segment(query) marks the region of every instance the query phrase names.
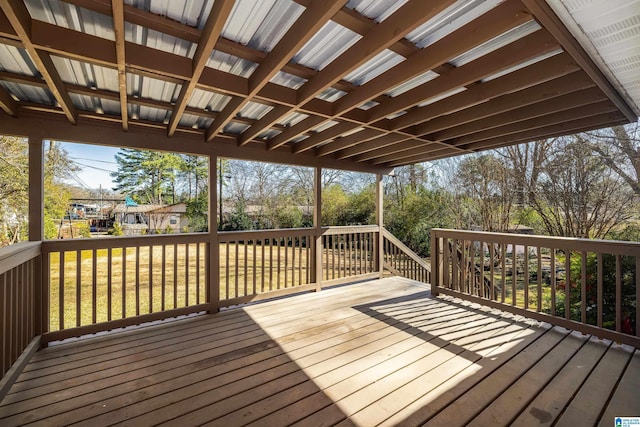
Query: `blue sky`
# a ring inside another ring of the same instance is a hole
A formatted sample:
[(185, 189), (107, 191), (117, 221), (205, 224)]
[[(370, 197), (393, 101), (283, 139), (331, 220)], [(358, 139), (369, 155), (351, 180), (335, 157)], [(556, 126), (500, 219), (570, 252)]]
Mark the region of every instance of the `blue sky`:
[(77, 174), (77, 179), (68, 180), (70, 184), (85, 188), (98, 189), (101, 184), (103, 189), (112, 189), (113, 185), (112, 179), (109, 174), (110, 171), (115, 171), (117, 167), (114, 156), (120, 149), (116, 147), (112, 147), (93, 145), (62, 142), (58, 143), (68, 152), (70, 157), (81, 169)]

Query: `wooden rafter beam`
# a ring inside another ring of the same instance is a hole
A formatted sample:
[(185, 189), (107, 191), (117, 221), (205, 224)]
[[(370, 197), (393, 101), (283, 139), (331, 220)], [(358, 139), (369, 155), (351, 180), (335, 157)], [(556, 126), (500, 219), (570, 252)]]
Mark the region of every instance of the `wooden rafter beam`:
[(593, 87), (555, 97), (551, 96), (547, 99), (531, 105), (527, 105), (483, 118), (455, 127), (431, 134), (429, 138), (440, 141), (444, 141), (495, 128), (507, 124), (516, 123), (537, 117), (560, 112), (582, 106), (600, 102), (608, 99), (598, 88)]
[(429, 134), (464, 125), (471, 122), (519, 108), (569, 93), (595, 86), (592, 80), (581, 71), (576, 72), (514, 92), (499, 96), (485, 102), (448, 115), (441, 116), (420, 125), (415, 126), (410, 129), (417, 134)]
[(352, 123), (346, 122), (340, 122), (333, 126), (332, 126), (324, 131), (315, 133), (308, 138), (294, 145), (292, 152), (297, 153), (311, 149), (329, 140), (331, 140), (347, 132), (355, 130), (354, 129), (358, 127)]
[(73, 124), (77, 124), (77, 113), (73, 104), (68, 94), (64, 89), (64, 84), (59, 75), (49, 55), (36, 49), (31, 39), (31, 33), (32, 19), (24, 3), (18, 0), (0, 0), (0, 7), (11, 24), (34, 64), (46, 82), (49, 89), (64, 112), (68, 120)]
[(315, 151), (316, 156), (325, 156), (351, 147), (356, 145), (361, 144), (385, 134), (381, 131), (370, 129), (364, 129), (360, 131), (350, 135), (337, 138), (333, 143), (327, 144), (317, 148)]
[(592, 117), (608, 116), (617, 110), (610, 100), (585, 106), (561, 112), (537, 117), (515, 125), (511, 124), (476, 133), (463, 138), (454, 139), (447, 141), (448, 145), (436, 147), (432, 144), (378, 158), (370, 163), (381, 164), (410, 161), (421, 156), (427, 156), (432, 153), (437, 153), (443, 150), (453, 150), (457, 149), (475, 151), (494, 140), (506, 137), (515, 134), (521, 134), (547, 128), (554, 128), (555, 124), (560, 127), (563, 123), (578, 120), (588, 120)]
[(504, 136), (522, 131), (524, 129), (530, 129), (541, 128), (564, 122), (611, 112), (616, 111), (617, 107), (609, 99), (602, 101), (593, 103), (561, 111), (552, 111), (547, 114), (543, 114), (526, 119), (488, 129), (480, 129), (476, 132), (471, 134), (448, 140), (446, 142), (452, 145), (459, 146), (467, 145), (472, 143)]
[[(222, 112), (211, 125), (207, 131), (207, 140), (213, 139), (235, 115), (243, 107), (248, 103), (295, 54), (305, 45), (326, 22), (331, 19), (344, 4), (344, 0), (316, 0), (311, 2), (302, 14), (288, 30), (274, 48), (265, 58), (249, 78), (249, 90), (246, 97), (234, 99), (226, 105)], [(243, 145), (263, 131), (254, 126), (245, 131), (246, 135), (242, 136), (239, 142)], [(275, 117), (274, 122), (280, 117)], [(273, 123), (269, 123), (268, 127)]]
[[(318, 73), (306, 82), (297, 92), (297, 98), (296, 107), (302, 106), (313, 99), (318, 94), (392, 45), (416, 28), (452, 4), (456, 0), (441, 0), (426, 2), (419, 0), (410, 0), (383, 21), (374, 26), (364, 36)], [(281, 141), (276, 144), (270, 144), (270, 148), (275, 149), (288, 141)], [(311, 122), (307, 122), (303, 131), (311, 130)], [(254, 133), (262, 131), (262, 129), (250, 129)]]
[[(333, 157), (337, 159), (345, 159), (366, 152), (396, 144), (407, 140), (407, 138), (396, 134), (387, 134), (366, 142), (338, 151)], [(415, 141), (411, 141), (415, 147)]]
[(531, 34), (464, 65), (460, 67), (453, 69), (448, 73), (393, 98), (388, 102), (374, 107), (367, 112), (370, 123), (382, 119), (390, 115), (400, 112), (429, 99), (485, 78), (504, 70), (558, 49), (558, 45), (548, 32), (541, 29)]
[[(403, 129), (415, 124), (429, 121), (437, 117), (456, 112), (484, 102), (502, 95), (517, 91), (578, 71), (579, 67), (567, 54), (559, 54), (525, 68), (495, 79), (475, 85), (467, 90), (423, 107), (417, 108), (395, 119), (381, 121), (380, 125), (384, 122), (389, 130)], [(419, 130), (413, 133), (419, 134)]]
[[(374, 99), (395, 87), (430, 70), (435, 70), (457, 56), (515, 27), (531, 20), (531, 16), (523, 7), (519, 0), (509, 0), (430, 46), (417, 52), (405, 61), (362, 85), (356, 87), (344, 96), (333, 103), (333, 117), (337, 117), (357, 107), (367, 100)], [(301, 132), (311, 129), (315, 124), (309, 122), (307, 128), (300, 128)], [(381, 97), (380, 102), (385, 103), (388, 97)], [(288, 141), (281, 141), (277, 146), (282, 145)], [(289, 135), (290, 140), (298, 135)], [(447, 73), (446, 69), (439, 71)], [(309, 149), (305, 145), (302, 149)]]
[(593, 79), (596, 84), (609, 98), (627, 118), (630, 122), (634, 122), (638, 119), (632, 109), (604, 75), (579, 43), (567, 29), (566, 27), (544, 0), (521, 0), (522, 2), (536, 18), (538, 22), (550, 32), (568, 54), (572, 56), (575, 60), (589, 76)]
[(182, 86), (170, 119), (167, 132), (169, 136), (173, 135), (184, 113), (188, 103), (205, 68), (207, 62), (225, 24), (234, 4), (234, 0), (219, 0), (215, 1), (204, 28), (193, 58), (191, 76)]
[(124, 9), (122, 0), (112, 0), (111, 5), (115, 39), (116, 55), (118, 76), (119, 94), (119, 98), (123, 130), (128, 130), (128, 115), (126, 65), (124, 21)]
[[(475, 152), (499, 148), (520, 143), (536, 140), (552, 138), (575, 133), (583, 132), (608, 126), (614, 126), (627, 123), (629, 121), (618, 111), (615, 112), (571, 121), (540, 129), (529, 130), (514, 134), (501, 138), (497, 138), (488, 142), (475, 144), (465, 147)], [(443, 149), (436, 152), (431, 152), (427, 154), (420, 154), (400, 160), (386, 163), (387, 167), (395, 167), (415, 163), (437, 160), (443, 158), (449, 157), (458, 154), (451, 150)]]
[(13, 117), (17, 117), (18, 115), (19, 106), (17, 102), (13, 98), (11, 95), (4, 87), (0, 86), (0, 108), (8, 114)]

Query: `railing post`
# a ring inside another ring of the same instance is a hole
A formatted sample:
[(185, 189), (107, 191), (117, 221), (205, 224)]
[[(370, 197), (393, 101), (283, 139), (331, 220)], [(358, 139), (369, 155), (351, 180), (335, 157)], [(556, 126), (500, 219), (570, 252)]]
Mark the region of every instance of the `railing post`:
[(324, 250), (322, 242), (322, 226), (321, 222), (322, 200), (322, 168), (317, 166), (314, 170), (314, 203), (313, 216), (314, 240), (311, 244), (311, 254), (310, 261), (312, 270), (311, 273), (311, 277), (315, 280), (316, 286), (316, 291), (320, 291), (322, 287), (323, 272), (322, 255)]
[(383, 229), (384, 225), (383, 216), (384, 212), (383, 207), (383, 182), (381, 174), (376, 174), (376, 193), (375, 197), (376, 207), (376, 223), (378, 227), (378, 237), (375, 250), (376, 258), (376, 268), (379, 273), (379, 277), (382, 278), (384, 274), (384, 240)]
[(207, 266), (207, 282), (208, 290), (207, 294), (209, 307), (209, 313), (214, 313), (219, 311), (220, 294), (219, 279), (220, 275), (219, 270), (219, 253), (218, 234), (216, 217), (217, 197), (217, 156), (209, 155), (209, 189), (208, 212), (208, 224), (209, 238)]
[(440, 254), (440, 247), (438, 237), (436, 230), (432, 229), (431, 232), (431, 293), (434, 297), (439, 295), (438, 288), (441, 284), (442, 267), (442, 260)]

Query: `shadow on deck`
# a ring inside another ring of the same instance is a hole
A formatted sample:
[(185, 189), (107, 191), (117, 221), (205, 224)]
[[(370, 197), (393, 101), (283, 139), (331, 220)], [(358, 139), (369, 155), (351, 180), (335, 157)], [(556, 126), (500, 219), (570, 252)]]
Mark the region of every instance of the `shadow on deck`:
[(39, 423), (49, 425), (89, 424), (93, 426), (112, 425), (266, 425), (436, 425), (612, 425), (614, 416), (639, 416), (640, 351), (451, 298), (433, 298), (424, 284), (395, 277), (255, 304), (210, 315), (195, 316), (63, 343), (38, 351), (0, 405), (0, 426)]

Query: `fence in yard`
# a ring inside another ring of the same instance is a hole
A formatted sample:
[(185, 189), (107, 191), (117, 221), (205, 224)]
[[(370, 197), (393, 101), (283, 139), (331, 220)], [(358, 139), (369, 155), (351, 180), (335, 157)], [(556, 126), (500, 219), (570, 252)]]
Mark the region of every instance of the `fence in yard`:
[(637, 306), (640, 299), (640, 243), (479, 232), (436, 229), (432, 231), (432, 265), (433, 269), (432, 292), (447, 294), (598, 336), (640, 347), (640, 311)]

